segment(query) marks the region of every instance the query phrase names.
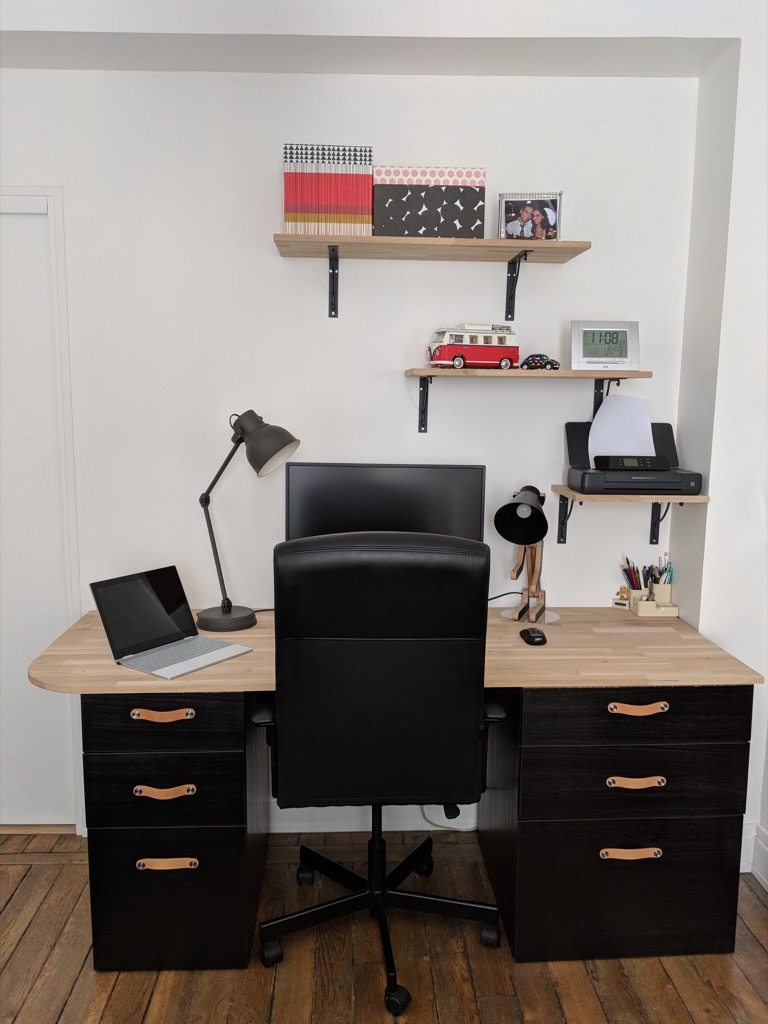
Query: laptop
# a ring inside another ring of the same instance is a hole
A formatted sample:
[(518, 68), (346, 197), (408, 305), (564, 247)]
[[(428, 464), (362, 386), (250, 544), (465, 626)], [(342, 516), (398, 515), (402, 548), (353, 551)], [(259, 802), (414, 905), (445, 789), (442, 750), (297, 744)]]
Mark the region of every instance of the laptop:
[(92, 583), (91, 589), (113, 656), (118, 664), (169, 680), (248, 652), (251, 648), (199, 634), (175, 565), (161, 568)]

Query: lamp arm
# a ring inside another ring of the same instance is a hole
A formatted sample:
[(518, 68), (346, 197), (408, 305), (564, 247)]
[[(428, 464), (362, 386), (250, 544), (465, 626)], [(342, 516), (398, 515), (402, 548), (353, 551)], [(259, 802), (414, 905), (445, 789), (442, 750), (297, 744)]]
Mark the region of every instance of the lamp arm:
[(233, 446), (225, 460), (206, 490), (200, 495), (199, 502), (203, 510), (222, 596), (221, 609), (225, 612), (231, 611), (233, 605), (227, 595), (209, 510), (211, 492), (224, 472), (243, 441), (243, 437), (238, 437), (233, 441)]

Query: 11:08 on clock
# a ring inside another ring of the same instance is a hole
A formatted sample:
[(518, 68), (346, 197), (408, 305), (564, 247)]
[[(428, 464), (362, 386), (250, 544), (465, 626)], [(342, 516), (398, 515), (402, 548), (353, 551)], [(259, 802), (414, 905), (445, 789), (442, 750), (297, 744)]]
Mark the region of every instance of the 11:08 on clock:
[(593, 321), (581, 320), (571, 322), (572, 344), (572, 369), (600, 369), (639, 370), (639, 342), (638, 321)]

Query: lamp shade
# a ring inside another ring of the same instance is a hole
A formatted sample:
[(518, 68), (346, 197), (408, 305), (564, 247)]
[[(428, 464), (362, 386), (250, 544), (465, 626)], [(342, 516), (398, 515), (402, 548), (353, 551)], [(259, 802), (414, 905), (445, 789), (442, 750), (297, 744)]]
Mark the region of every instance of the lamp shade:
[(289, 431), (284, 428), (266, 423), (254, 410), (248, 410), (236, 418), (232, 424), (234, 432), (233, 442), (239, 439), (244, 442), (247, 460), (259, 477), (266, 476), (276, 469), (291, 456), (300, 443)]
[(533, 545), (544, 539), (548, 530), (548, 522), (543, 512), (539, 490), (532, 485), (525, 485), (519, 492), (513, 501), (501, 507), (495, 514), (494, 523), (497, 532), (507, 541), (520, 545)]

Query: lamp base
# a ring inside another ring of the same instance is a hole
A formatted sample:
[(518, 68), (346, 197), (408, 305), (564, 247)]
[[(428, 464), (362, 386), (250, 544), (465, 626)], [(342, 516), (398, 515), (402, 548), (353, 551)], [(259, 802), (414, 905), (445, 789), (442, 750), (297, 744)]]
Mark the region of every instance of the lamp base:
[(200, 629), (209, 630), (215, 632), (221, 632), (243, 630), (256, 625), (256, 616), (252, 609), (241, 606), (232, 606), (231, 611), (225, 613), (219, 606), (199, 611), (197, 618), (197, 624)]
[[(560, 615), (546, 608), (543, 619), (544, 624), (553, 623), (560, 620)], [(515, 619), (515, 609), (509, 608), (505, 608), (500, 611), (500, 617), (506, 619), (514, 621), (523, 621)]]

